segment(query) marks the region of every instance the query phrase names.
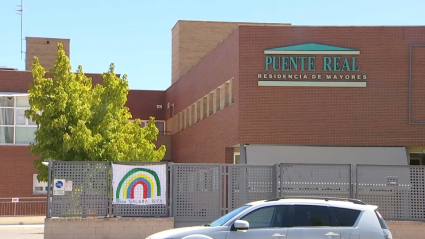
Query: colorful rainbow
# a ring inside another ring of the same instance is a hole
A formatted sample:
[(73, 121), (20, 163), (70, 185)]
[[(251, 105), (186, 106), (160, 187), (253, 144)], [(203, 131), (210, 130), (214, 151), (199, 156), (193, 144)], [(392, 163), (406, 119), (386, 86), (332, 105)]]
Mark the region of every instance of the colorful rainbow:
[(143, 168), (136, 168), (129, 171), (121, 180), (118, 185), (116, 193), (116, 198), (129, 199), (134, 199), (135, 195), (134, 194), (135, 189), (137, 185), (143, 185), (143, 199), (155, 197), (155, 188), (156, 190), (156, 196), (161, 196), (161, 184), (158, 176), (156, 172), (152, 170)]

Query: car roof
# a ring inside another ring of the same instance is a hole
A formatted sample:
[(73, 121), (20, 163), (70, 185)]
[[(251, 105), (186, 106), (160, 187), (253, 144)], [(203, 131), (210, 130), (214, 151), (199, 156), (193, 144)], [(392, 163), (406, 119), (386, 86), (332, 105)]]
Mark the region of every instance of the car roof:
[(375, 210), (378, 207), (374, 205), (359, 204), (348, 201), (334, 200), (330, 198), (325, 200), (326, 199), (307, 199), (299, 198), (301, 199), (293, 198), (288, 198), (288, 199), (266, 200), (255, 201), (253, 202), (247, 203), (247, 205), (257, 206), (262, 205), (269, 205), (290, 204), (294, 204), (317, 205), (328, 205), (330, 206), (346, 208), (362, 210), (369, 209)]

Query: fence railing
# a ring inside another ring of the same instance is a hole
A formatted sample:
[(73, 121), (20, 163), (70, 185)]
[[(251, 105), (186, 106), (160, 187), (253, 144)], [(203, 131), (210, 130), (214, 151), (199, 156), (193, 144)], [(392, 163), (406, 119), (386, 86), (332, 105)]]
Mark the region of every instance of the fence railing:
[(46, 197), (23, 197), (15, 199), (13, 202), (13, 198), (0, 198), (0, 216), (27, 216), (46, 215)]
[[(140, 206), (136, 205), (111, 205), (112, 188), (110, 178), (111, 168), (107, 162), (69, 162), (57, 161), (49, 165), (53, 178), (59, 178), (73, 180), (74, 188), (79, 189), (61, 196), (52, 196), (52, 200), (48, 210), (48, 217), (77, 216), (155, 216), (159, 217), (173, 216), (177, 225), (199, 224), (208, 222), (250, 201), (266, 199), (277, 196), (314, 196), (356, 198), (371, 204), (379, 206), (381, 214), (387, 219), (425, 221), (425, 166), (419, 166), (353, 165), (309, 164), (244, 165), (218, 164), (169, 164), (167, 178), (167, 205)], [(153, 164), (148, 162), (132, 162), (129, 164), (142, 166)]]

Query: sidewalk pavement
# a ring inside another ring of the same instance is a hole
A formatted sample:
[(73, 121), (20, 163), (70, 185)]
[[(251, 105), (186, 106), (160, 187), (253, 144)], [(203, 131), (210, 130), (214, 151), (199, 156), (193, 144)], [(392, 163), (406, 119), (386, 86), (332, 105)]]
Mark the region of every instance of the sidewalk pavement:
[(44, 224), (44, 222), (45, 216), (4, 216), (0, 217), (0, 226), (3, 225), (29, 225), (40, 224)]
[(43, 239), (44, 237), (44, 225), (40, 224), (36, 225), (0, 225), (0, 238), (3, 239)]

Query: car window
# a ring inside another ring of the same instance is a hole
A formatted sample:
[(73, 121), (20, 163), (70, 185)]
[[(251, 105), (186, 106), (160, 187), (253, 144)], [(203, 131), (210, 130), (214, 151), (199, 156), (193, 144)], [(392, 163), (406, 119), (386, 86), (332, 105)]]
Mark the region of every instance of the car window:
[(358, 217), (359, 217), (361, 211), (352, 209), (340, 208), (336, 207), (332, 207), (332, 209), (335, 215), (337, 221), (337, 225), (340, 227), (350, 227), (354, 226), (355, 222), (356, 222)]
[(332, 220), (332, 215), (330, 211), (329, 207), (325, 206), (303, 205), (294, 205), (294, 227), (304, 227), (327, 226), (331, 226), (335, 225), (333, 218)]
[(291, 206), (271, 206), (269, 207), (265, 207), (255, 210), (244, 216), (241, 219), (249, 222), (249, 229), (258, 228), (285, 227), (289, 226), (291, 221), (290, 219), (289, 208)]
[(210, 224), (208, 225), (211, 226), (221, 226), (233, 217), (236, 216), (236, 215), (251, 206), (249, 205), (245, 205), (243, 206), (238, 208), (216, 220)]

